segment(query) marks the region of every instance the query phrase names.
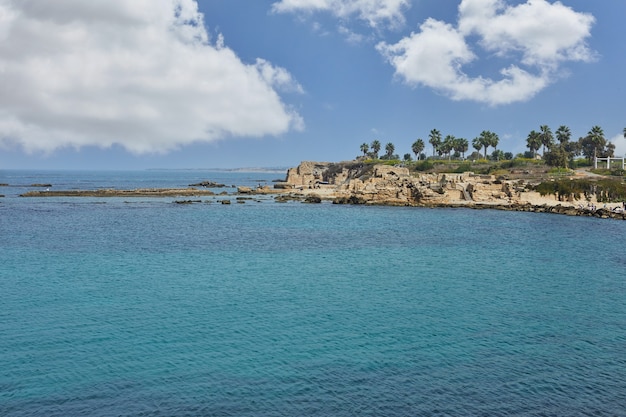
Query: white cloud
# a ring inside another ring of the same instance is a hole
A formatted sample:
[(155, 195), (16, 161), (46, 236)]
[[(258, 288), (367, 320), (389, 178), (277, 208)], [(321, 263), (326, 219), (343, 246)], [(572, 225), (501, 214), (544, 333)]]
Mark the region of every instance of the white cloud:
[(617, 146), (616, 147), (614, 153), (615, 157), (622, 157), (626, 156), (626, 139), (623, 134), (619, 134), (608, 140)]
[(277, 13), (292, 12), (305, 12), (309, 13), (318, 12), (328, 12), (339, 18), (345, 19), (356, 15), (360, 20), (364, 21), (374, 29), (383, 25), (387, 25), (394, 26), (404, 24), (404, 19), (403, 10), (410, 6), (410, 0), (281, 0), (276, 2), (272, 6), (272, 10)]
[(351, 44), (358, 44), (362, 42), (366, 38), (362, 35), (354, 32), (347, 27), (342, 25), (338, 27), (338, 32), (345, 37), (346, 41)]
[(464, 0), (460, 6), (459, 30), (465, 35), (478, 34), (481, 38), (481, 45), (488, 51), (504, 56), (512, 52), (518, 52), (522, 54), (521, 63), (528, 65), (557, 65), (560, 61), (575, 60), (588, 61), (594, 56), (583, 41), (590, 36), (590, 29), (594, 22), (593, 16), (582, 13), (578, 13), (558, 2), (551, 4), (544, 0), (532, 0), (514, 7), (508, 6), (501, 0)]
[(211, 141), (233, 136), (278, 135), (304, 126), (301, 117), (283, 102), (277, 91), (302, 93), (302, 88), (286, 70), (261, 59), (251, 64), (244, 64), (219, 36), (214, 45), (210, 42), (195, 0), (64, 0), (46, 1), (24, 0), (0, 0), (0, 143), (16, 143), (29, 151), (51, 151), (59, 147), (93, 145), (106, 147), (117, 143), (134, 152), (163, 152), (197, 141)]
[(264, 59), (258, 58), (255, 65), (259, 73), (263, 79), (268, 85), (272, 86), (278, 90), (288, 92), (294, 92), (303, 94), (304, 90), (300, 84), (295, 81), (291, 75), (286, 69), (274, 66)]
[[(516, 6), (507, 6), (503, 0), (463, 0), (459, 7), (459, 18), (457, 26), (431, 19), (422, 24), (418, 33), (414, 33), (395, 44), (379, 43), (377, 48), (395, 68), (396, 74), (410, 85), (430, 87), (445, 94), (455, 100), (471, 100), (496, 105), (528, 100), (551, 83), (557, 75), (561, 64), (567, 61), (590, 61), (595, 57), (585, 43), (595, 19), (591, 16), (576, 12), (558, 2), (551, 4), (543, 0), (531, 0)], [(477, 36), (479, 45), (488, 53), (511, 62), (500, 70), (501, 77), (496, 80), (480, 76), (470, 77), (463, 70), (463, 66), (472, 63), (475, 67), (480, 58), (468, 42), (472, 36)]]

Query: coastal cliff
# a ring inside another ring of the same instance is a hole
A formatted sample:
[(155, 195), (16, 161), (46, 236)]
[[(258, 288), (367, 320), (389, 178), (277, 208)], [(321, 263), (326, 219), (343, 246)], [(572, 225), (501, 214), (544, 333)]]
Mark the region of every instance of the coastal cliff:
[(406, 206), (490, 208), (508, 210), (561, 213), (571, 215), (586, 215), (599, 217), (626, 218), (620, 203), (599, 204), (594, 195), (581, 201), (570, 198), (563, 200), (554, 195), (542, 195), (534, 190), (534, 183), (521, 179), (509, 180), (491, 175), (477, 175), (471, 172), (461, 173), (432, 173), (410, 172), (406, 166), (368, 165), (355, 161), (339, 163), (311, 162), (307, 161), (294, 168), (289, 168), (284, 182), (276, 185), (276, 187), (304, 197), (313, 194), (338, 204), (360, 204)]

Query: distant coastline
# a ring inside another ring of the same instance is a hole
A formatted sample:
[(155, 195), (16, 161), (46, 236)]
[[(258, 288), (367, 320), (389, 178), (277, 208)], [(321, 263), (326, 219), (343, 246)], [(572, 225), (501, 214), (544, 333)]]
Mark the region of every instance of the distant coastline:
[(285, 166), (286, 167), (249, 167), (227, 168), (150, 168), (145, 171), (188, 171), (211, 172), (230, 172), (253, 173), (272, 173), (283, 174), (290, 168)]

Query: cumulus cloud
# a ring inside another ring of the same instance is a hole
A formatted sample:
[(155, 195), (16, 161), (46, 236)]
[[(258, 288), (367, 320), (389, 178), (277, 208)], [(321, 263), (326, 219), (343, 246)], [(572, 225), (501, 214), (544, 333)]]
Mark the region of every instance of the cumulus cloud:
[[(595, 19), (590, 15), (577, 12), (559, 2), (551, 4), (544, 0), (531, 0), (516, 6), (508, 6), (503, 0), (463, 0), (459, 7), (459, 18), (456, 26), (433, 19), (426, 20), (420, 27), (420, 31), (404, 38), (395, 44), (379, 43), (377, 48), (395, 69), (397, 75), (410, 85), (430, 87), (456, 100), (471, 100), (494, 105), (506, 104), (530, 99), (547, 86), (558, 76), (561, 65), (568, 61), (590, 61), (594, 59), (594, 54), (585, 43)], [(500, 72), (500, 77), (496, 79), (479, 76), (471, 77), (464, 70), (464, 66), (480, 64), (479, 50), (509, 62)], [(477, 45), (470, 45), (470, 39), (478, 39)]]
[(410, 0), (281, 0), (272, 4), (272, 10), (277, 13), (292, 12), (304, 12), (308, 13), (317, 12), (327, 12), (339, 18), (345, 19), (354, 16), (367, 23), (370, 27), (375, 28), (386, 25), (394, 26), (404, 24), (404, 18), (403, 11), (410, 6)]
[(623, 134), (619, 134), (610, 139), (610, 140), (614, 145), (615, 143), (615, 148), (614, 155), (617, 157), (622, 157), (626, 156), (626, 136), (625, 138)]
[(277, 135), (304, 127), (301, 117), (282, 100), (278, 92), (302, 92), (302, 88), (286, 70), (261, 59), (249, 64), (242, 62), (232, 50), (226, 47), (221, 35), (212, 44), (195, 0), (61, 0), (47, 1), (25, 0), (0, 0), (0, 143), (16, 143), (29, 151), (51, 151), (60, 147), (93, 145), (107, 147), (117, 143), (134, 152), (163, 152), (197, 141), (210, 141), (231, 137)]

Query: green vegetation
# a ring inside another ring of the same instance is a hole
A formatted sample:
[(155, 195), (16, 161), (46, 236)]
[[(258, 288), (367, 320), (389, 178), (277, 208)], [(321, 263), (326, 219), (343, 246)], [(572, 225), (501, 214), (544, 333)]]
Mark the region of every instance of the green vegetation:
[(441, 154), (441, 150), (442, 138), (441, 133), (438, 129), (434, 129), (430, 131), (429, 136), (429, 142), (433, 147), (433, 158), (435, 155), (435, 153), (439, 153), (440, 156)]
[[(482, 131), (480, 135), (472, 140), (472, 145), (479, 153), (480, 149), (484, 148), (484, 158), (487, 159), (487, 151), (490, 146), (494, 148), (494, 152), (495, 151), (499, 142), (499, 138), (498, 135), (490, 131)], [(496, 155), (499, 156), (499, 154)]]
[(419, 138), (412, 144), (412, 150), (415, 155), (415, 160), (420, 160), (421, 158), (420, 159), (421, 154), (424, 149), (425, 145), (423, 139)]
[(410, 168), (411, 168), (416, 171), (425, 172), (431, 171), (434, 167), (434, 165), (432, 161), (428, 160), (423, 160), (425, 161), (420, 161), (413, 164)]
[(592, 195), (596, 195), (597, 201), (605, 203), (616, 202), (621, 202), (626, 200), (626, 185), (621, 180), (609, 179), (603, 179), (595, 181), (585, 179), (575, 180), (563, 179), (556, 181), (544, 181), (535, 187), (535, 191), (539, 192), (542, 196), (549, 195), (556, 195), (559, 201), (574, 200), (579, 200), (583, 197), (588, 200)]
[(451, 172), (458, 173), (471, 172), (472, 170), (472, 164), (468, 162), (463, 162), (465, 163), (462, 163)]
[[(402, 158), (394, 153), (397, 149), (391, 141), (385, 144), (385, 155), (378, 156), (382, 146), (379, 140), (361, 144), (360, 149), (363, 155), (358, 159), (370, 161), (384, 160), (386, 164), (401, 163), (416, 171), (425, 171), (440, 168), (450, 169), (447, 172), (461, 172), (472, 171), (478, 173), (490, 173), (498, 170), (526, 167), (538, 167), (545, 166), (557, 168), (551, 172), (555, 175), (565, 175), (569, 170), (593, 165), (594, 158), (614, 157), (615, 145), (607, 140), (601, 127), (593, 126), (585, 136), (573, 142), (570, 128), (565, 125), (559, 126), (554, 133), (548, 125), (541, 125), (538, 130), (531, 130), (526, 139), (527, 152), (515, 156), (510, 152), (505, 152), (497, 148), (500, 140), (497, 134), (488, 130), (483, 131), (470, 143), (475, 150), (467, 159), (465, 155), (469, 148), (470, 142), (464, 138), (458, 138), (451, 134), (444, 135), (437, 129), (432, 129), (428, 136), (428, 142), (432, 147), (432, 156), (428, 157), (424, 154), (425, 141), (419, 137), (412, 143), (411, 148), (415, 161), (407, 151)], [(625, 176), (621, 169), (611, 169), (610, 176)], [(542, 155), (537, 154), (541, 148)], [(626, 127), (623, 132), (626, 138)], [(491, 147), (493, 152), (488, 152)]]
[(381, 148), (381, 144), (380, 141), (376, 140), (374, 140), (371, 144), (370, 146), (372, 151), (370, 155), (375, 159), (378, 159), (378, 154)]
[(591, 172), (595, 173), (595, 174), (607, 176), (624, 177), (626, 176), (626, 170), (621, 169), (621, 166), (620, 168), (614, 169), (608, 169), (604, 168), (592, 169)]
[(554, 167), (548, 171), (548, 174), (552, 176), (568, 176), (573, 174), (573, 172), (571, 169), (559, 167)]

